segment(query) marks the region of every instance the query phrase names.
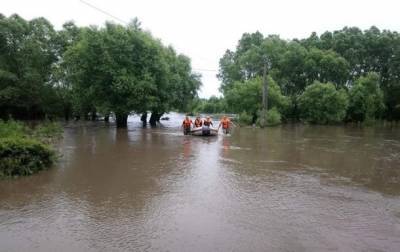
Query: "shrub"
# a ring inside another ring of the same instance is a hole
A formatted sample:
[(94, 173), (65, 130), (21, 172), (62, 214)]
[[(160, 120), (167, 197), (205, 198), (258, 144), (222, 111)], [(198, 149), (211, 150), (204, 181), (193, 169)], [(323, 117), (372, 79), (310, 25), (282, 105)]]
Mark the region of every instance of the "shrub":
[(54, 153), (50, 147), (36, 140), (17, 137), (9, 137), (0, 139), (0, 177), (11, 176), (21, 176), (30, 175), (41, 170), (48, 168), (54, 162)]
[(251, 125), (253, 122), (253, 117), (244, 111), (245, 112), (242, 112), (239, 116), (238, 121), (240, 125)]
[(345, 116), (348, 105), (348, 97), (346, 91), (342, 90), (336, 90), (335, 86), (331, 83), (326, 83), (314, 82), (313, 84), (307, 87), (299, 99), (300, 114), (302, 119), (306, 120), (307, 122), (321, 124), (337, 123), (343, 120)]
[(268, 111), (267, 114), (267, 125), (270, 126), (275, 126), (281, 124), (281, 115), (277, 108), (275, 107), (274, 107)]
[[(275, 126), (281, 124), (281, 120), (282, 118), (281, 114), (276, 107), (272, 107), (266, 114), (266, 126)], [(262, 115), (260, 111), (260, 115), (257, 121), (257, 125), (261, 126)]]
[(13, 120), (10, 120), (6, 122), (0, 120), (0, 140), (1, 138), (12, 137), (22, 137), (28, 134), (28, 128), (23, 124)]
[(58, 138), (61, 136), (63, 131), (61, 126), (58, 122), (54, 122), (49, 121), (41, 123), (37, 126), (36, 127), (33, 132), (33, 136), (38, 139), (39, 139), (44, 142), (50, 142), (52, 138), (53, 139)]
[(62, 130), (61, 126), (57, 123), (51, 122), (45, 122), (40, 124), (33, 129), (31, 129), (21, 122), (10, 120), (6, 122), (0, 121), (0, 177), (29, 175), (41, 170), (48, 168), (54, 161), (54, 152), (48, 144), (53, 139), (61, 136)]
[(368, 73), (367, 76), (357, 79), (355, 85), (351, 88), (349, 93), (350, 101), (348, 112), (348, 116), (350, 120), (363, 122), (368, 125), (373, 124), (374, 119), (380, 117), (385, 107), (384, 102), (384, 96), (379, 84), (379, 76), (375, 73)]
[[(261, 78), (256, 77), (242, 82), (235, 82), (233, 86), (230, 90), (226, 92), (225, 96), (226, 102), (232, 112), (239, 113), (244, 111), (248, 113), (248, 114), (257, 115), (257, 113), (262, 107), (262, 93), (263, 87)], [(279, 86), (271, 77), (268, 77), (268, 107), (276, 107), (281, 113), (285, 113), (289, 107), (289, 98), (283, 95)]]

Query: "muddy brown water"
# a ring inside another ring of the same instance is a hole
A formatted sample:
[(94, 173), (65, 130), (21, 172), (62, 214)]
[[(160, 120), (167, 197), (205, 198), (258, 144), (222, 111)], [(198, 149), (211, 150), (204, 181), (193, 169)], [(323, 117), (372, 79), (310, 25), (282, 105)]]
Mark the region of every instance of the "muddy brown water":
[(128, 130), (117, 130), (112, 124), (107, 126), (102, 123), (68, 124), (59, 148), (63, 155), (54, 169), (29, 177), (0, 181), (0, 251), (400, 251), (400, 129), (387, 127), (370, 128), (288, 125), (268, 129), (236, 128), (232, 135), (205, 138), (182, 135), (178, 127), (182, 115), (171, 114), (171, 121), (163, 121), (165, 128), (141, 129), (138, 117), (130, 118)]

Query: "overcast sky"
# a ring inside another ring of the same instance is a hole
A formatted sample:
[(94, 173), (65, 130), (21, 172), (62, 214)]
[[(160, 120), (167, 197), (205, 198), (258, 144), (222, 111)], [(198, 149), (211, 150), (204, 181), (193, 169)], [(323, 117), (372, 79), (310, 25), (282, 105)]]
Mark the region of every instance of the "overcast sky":
[[(218, 68), (218, 62), (226, 49), (234, 49), (238, 40), (244, 32), (254, 32), (258, 30), (264, 34), (279, 34), (283, 39), (302, 38), (309, 36), (311, 32), (315, 31), (319, 34), (327, 30), (333, 30), (340, 29), (345, 26), (357, 26), (364, 30), (375, 24), (378, 28), (400, 31), (400, 0), (337, 0), (333, 1), (321, 0), (248, 0), (237, 1), (231, 0), (203, 0), (199, 1), (183, 0), (83, 0), (113, 15), (119, 19), (128, 22), (134, 17), (138, 17), (144, 29), (151, 31), (154, 36), (161, 39), (165, 45), (171, 45), (180, 53), (187, 54), (192, 60), (192, 67), (198, 72), (202, 74), (203, 85), (200, 93), (200, 97), (208, 97), (212, 95), (220, 95), (218, 89), (220, 84), (216, 76)], [(42, 16), (52, 22), (56, 29), (60, 29), (63, 23), (70, 20), (81, 26), (90, 24), (101, 25), (107, 20), (113, 20), (113, 18), (83, 3), (79, 0), (0, 0), (0, 12), (7, 16), (16, 13), (27, 19)]]

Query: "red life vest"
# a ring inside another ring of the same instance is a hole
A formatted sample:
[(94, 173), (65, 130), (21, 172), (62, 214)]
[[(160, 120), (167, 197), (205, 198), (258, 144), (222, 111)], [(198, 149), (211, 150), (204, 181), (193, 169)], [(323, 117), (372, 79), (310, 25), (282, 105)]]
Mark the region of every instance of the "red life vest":
[(188, 119), (189, 120), (185, 119), (182, 124), (184, 127), (190, 127), (192, 123), (192, 120)]

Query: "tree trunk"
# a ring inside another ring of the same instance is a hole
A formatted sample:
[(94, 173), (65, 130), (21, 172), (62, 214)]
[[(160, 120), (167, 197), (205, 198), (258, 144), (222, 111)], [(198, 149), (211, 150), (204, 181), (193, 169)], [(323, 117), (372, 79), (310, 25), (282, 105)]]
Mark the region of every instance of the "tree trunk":
[(64, 117), (65, 121), (66, 121), (68, 122), (70, 118), (71, 114), (71, 111), (69, 107), (64, 107)]
[(96, 121), (97, 117), (97, 114), (96, 109), (93, 109), (91, 113), (91, 119), (92, 121)]
[(128, 114), (120, 113), (116, 113), (116, 120), (117, 128), (123, 128), (127, 127), (127, 122)]
[(149, 122), (152, 127), (155, 127), (157, 122), (159, 122), (161, 117), (164, 113), (152, 112), (151, 115)]
[(156, 125), (157, 119), (156, 112), (152, 112), (150, 118), (149, 122), (152, 127), (155, 127)]
[(64, 116), (65, 121), (67, 121), (68, 122), (70, 118), (70, 114), (69, 113), (65, 113)]
[(157, 119), (157, 120), (159, 123), (162, 116), (164, 113), (164, 112), (160, 113), (159, 112)]
[(147, 112), (144, 112), (141, 117), (141, 120), (143, 124), (143, 127), (146, 127), (147, 123)]

